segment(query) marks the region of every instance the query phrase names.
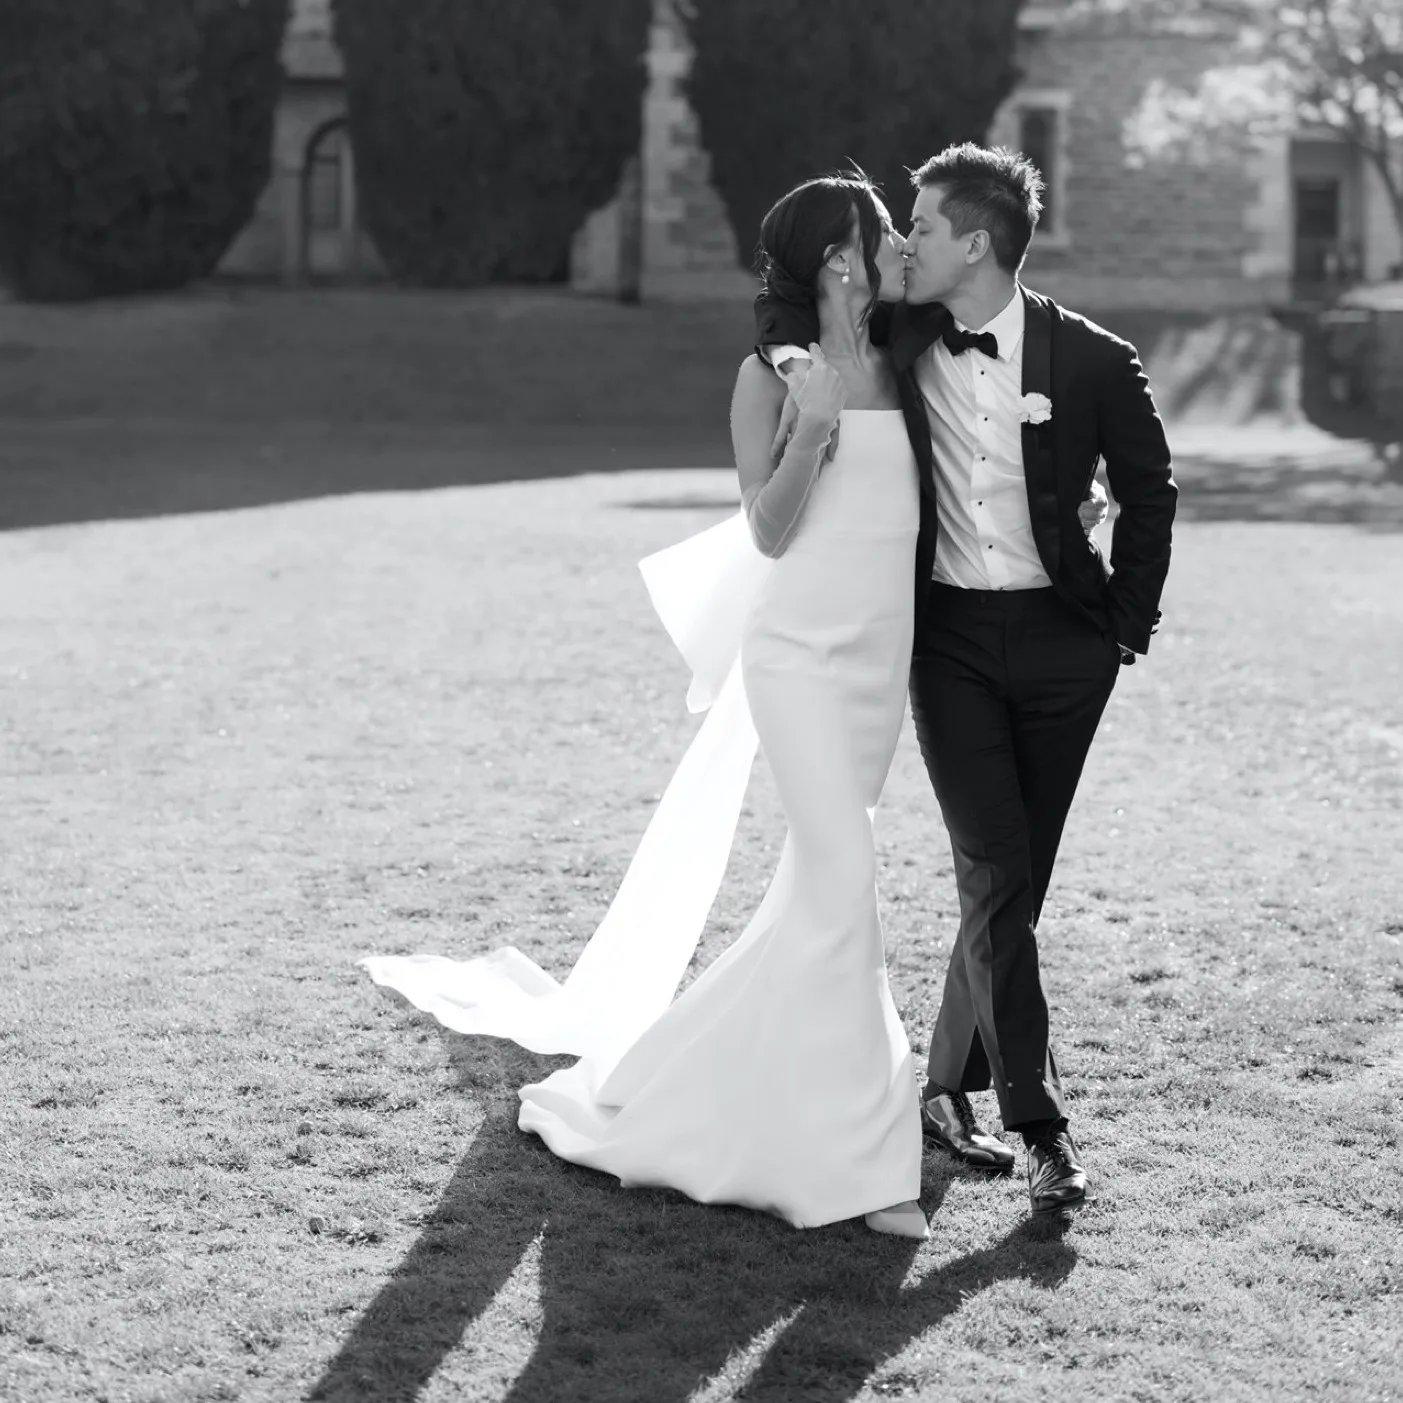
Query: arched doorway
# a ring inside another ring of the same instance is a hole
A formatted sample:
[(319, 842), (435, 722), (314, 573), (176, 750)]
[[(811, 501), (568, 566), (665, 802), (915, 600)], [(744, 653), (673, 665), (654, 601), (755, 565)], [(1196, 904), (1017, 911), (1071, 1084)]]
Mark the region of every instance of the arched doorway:
[(298, 269), (300, 280), (324, 280), (351, 277), (361, 272), (363, 260), (362, 238), (358, 218), (353, 152), (344, 113), (322, 123), (312, 131), (304, 146), (300, 177), (298, 221), (299, 238)]

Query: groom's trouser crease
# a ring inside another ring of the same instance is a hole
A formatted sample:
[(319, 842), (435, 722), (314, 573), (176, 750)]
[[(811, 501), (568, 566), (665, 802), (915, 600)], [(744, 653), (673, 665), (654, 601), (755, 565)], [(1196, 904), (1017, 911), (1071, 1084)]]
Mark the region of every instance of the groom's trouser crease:
[(934, 584), (911, 666), (911, 706), (918, 742), (949, 833), (962, 916), (930, 1049), (929, 1081), (956, 1091), (996, 1090), (1005, 1129), (1065, 1115), (1040, 974), (1035, 929), (1083, 764), (1120, 666), (1116, 642), (1060, 600), (1053, 589), (978, 592)]

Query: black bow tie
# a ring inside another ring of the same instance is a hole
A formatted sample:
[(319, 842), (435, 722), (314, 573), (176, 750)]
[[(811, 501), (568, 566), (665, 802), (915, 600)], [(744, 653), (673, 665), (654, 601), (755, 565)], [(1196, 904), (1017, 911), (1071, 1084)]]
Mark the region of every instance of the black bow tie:
[(951, 321), (942, 333), (942, 340), (952, 355), (958, 355), (972, 348), (980, 351), (990, 358), (997, 359), (999, 350), (997, 338), (993, 333), (987, 332), (977, 333), (960, 329)]

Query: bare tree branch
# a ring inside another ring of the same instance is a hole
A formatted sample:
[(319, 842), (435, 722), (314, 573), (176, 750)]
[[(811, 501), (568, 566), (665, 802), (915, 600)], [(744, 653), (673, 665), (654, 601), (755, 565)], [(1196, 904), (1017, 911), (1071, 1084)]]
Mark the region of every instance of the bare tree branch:
[(1075, 0), (1070, 10), (1080, 21), (1111, 15), (1174, 26), (1190, 21), (1215, 26), (1226, 42), (1222, 63), (1204, 73), (1195, 88), (1181, 91), (1159, 80), (1150, 83), (1138, 112), (1126, 123), (1127, 149), (1134, 159), (1210, 160), (1215, 149), (1227, 157), (1246, 138), (1315, 127), (1335, 132), (1357, 150), (1379, 174), (1403, 233), (1403, 5), (1397, 0)]

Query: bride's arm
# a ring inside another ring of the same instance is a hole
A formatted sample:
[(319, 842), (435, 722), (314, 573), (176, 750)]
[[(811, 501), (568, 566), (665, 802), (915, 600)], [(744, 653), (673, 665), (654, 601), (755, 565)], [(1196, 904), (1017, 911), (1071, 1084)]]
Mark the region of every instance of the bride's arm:
[(814, 357), (814, 367), (797, 397), (798, 415), (795, 427), (777, 463), (771, 453), (786, 393), (785, 384), (755, 356), (743, 363), (738, 375), (731, 410), (732, 438), (744, 509), (756, 547), (772, 559), (782, 554), (791, 541), (822, 468), (826, 451), (847, 394), (841, 377), (823, 361), (821, 351)]

